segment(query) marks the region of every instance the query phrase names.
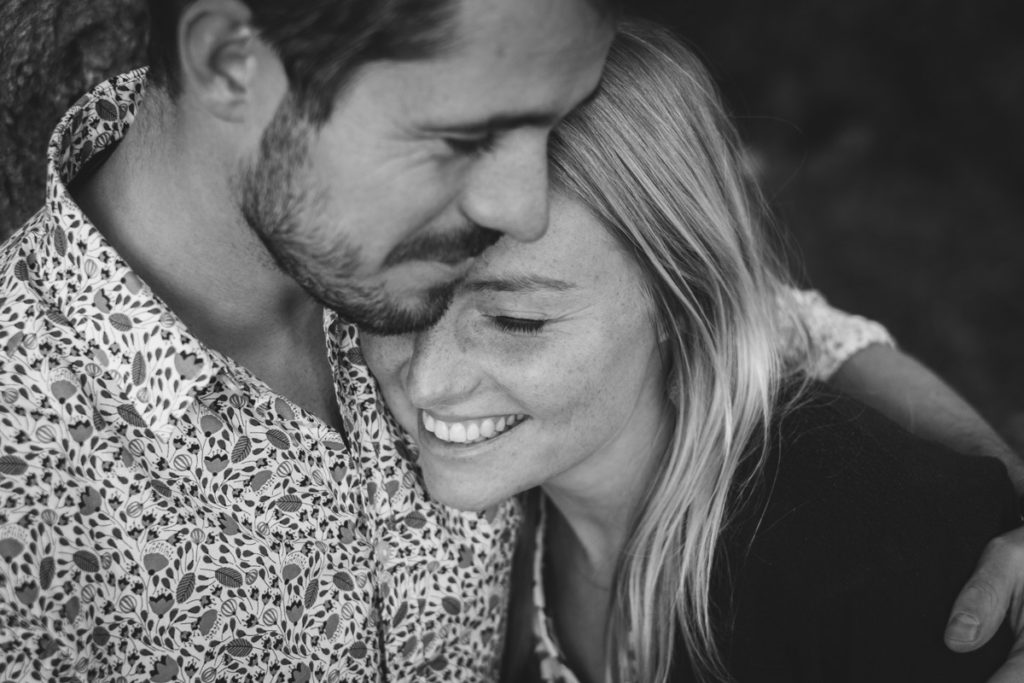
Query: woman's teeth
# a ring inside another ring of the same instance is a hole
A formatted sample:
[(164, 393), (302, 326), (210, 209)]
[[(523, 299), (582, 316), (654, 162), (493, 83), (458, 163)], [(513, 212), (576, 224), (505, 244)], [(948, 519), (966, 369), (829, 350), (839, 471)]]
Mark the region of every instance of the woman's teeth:
[(436, 418), (424, 411), (422, 415), (425, 428), (439, 439), (446, 442), (468, 444), (480, 442), (494, 437), (506, 431), (525, 419), (524, 415), (511, 415), (494, 418), (489, 417), (481, 420), (473, 420), (454, 422), (446, 422)]

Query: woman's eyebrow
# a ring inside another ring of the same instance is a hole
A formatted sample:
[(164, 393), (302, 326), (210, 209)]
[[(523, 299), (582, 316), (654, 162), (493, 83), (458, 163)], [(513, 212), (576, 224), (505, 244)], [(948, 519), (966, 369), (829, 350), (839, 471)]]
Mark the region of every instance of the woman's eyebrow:
[(475, 278), (463, 282), (460, 288), (470, 292), (492, 291), (503, 292), (532, 292), (544, 290), (565, 291), (575, 289), (576, 285), (562, 280), (536, 275), (510, 275), (501, 277), (487, 278)]

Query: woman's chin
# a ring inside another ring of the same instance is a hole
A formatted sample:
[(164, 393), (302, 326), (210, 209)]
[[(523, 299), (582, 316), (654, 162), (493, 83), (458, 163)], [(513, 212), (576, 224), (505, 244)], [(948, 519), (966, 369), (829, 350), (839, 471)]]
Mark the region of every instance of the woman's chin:
[(493, 481), (478, 481), (462, 479), (456, 480), (451, 477), (431, 472), (430, 467), (424, 466), (423, 471), (424, 482), (428, 493), (432, 499), (444, 505), (458, 510), (475, 512), (485, 510), (503, 502), (514, 495), (515, 491), (498, 490)]

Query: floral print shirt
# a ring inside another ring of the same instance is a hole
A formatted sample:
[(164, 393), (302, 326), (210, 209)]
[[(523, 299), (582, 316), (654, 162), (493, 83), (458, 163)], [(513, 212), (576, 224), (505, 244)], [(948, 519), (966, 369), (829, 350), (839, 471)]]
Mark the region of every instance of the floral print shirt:
[(546, 535), (546, 499), (541, 496), (538, 506), (538, 520), (534, 534), (531, 580), (532, 615), (531, 621), (534, 643), (534, 649), (540, 665), (540, 680), (544, 683), (579, 683), (578, 678), (567, 663), (561, 647), (557, 639), (553, 616), (549, 612), (544, 590)]
[[(89, 160), (124, 136), (145, 88), (144, 69), (104, 82), (68, 110), (49, 143), (46, 205), (0, 248), (0, 679), (7, 681), (406, 681), (486, 681), (496, 676), (518, 511), (511, 502), (483, 513), (460, 513), (428, 500), (405, 438), (389, 416), (362, 359), (355, 328), (325, 312), (324, 325), (345, 432), (339, 433), (267, 387), (244, 368), (199, 342), (108, 244), (70, 197), (67, 186)], [(888, 340), (884, 332), (830, 311), (823, 300), (796, 297), (782, 304), (812, 328), (789, 339), (795, 362), (825, 367), (835, 349)], [(855, 338), (855, 344), (824, 344), (821, 339)]]
[(104, 83), (73, 106), (56, 129), (49, 147), (46, 206), (0, 248), (0, 679), (7, 681), (430, 681), (477, 681), (494, 679), (500, 648), (512, 544), (518, 518), (511, 504), (483, 513), (460, 513), (431, 503), (360, 356), (355, 329), (327, 313), (324, 322), (345, 432), (340, 434), (273, 391), (242, 367), (199, 342), (135, 274), (82, 213), (68, 193), (68, 184), (91, 157), (125, 135), (145, 87), (145, 71), (134, 71)]

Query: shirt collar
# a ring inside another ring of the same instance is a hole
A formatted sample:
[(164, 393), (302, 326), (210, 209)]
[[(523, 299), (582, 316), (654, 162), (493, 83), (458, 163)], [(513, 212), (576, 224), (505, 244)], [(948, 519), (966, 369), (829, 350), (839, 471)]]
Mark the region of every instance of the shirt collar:
[(365, 362), (359, 342), (359, 334), (357, 326), (342, 319), (337, 313), (330, 309), (325, 309), (324, 328), (328, 346), (328, 356), (336, 378), (336, 396), (345, 430), (351, 432), (358, 431), (357, 427), (369, 409), (372, 414), (379, 410), (382, 415), (389, 416), (389, 412), (384, 405), (375, 379), (370, 372)]
[(170, 432), (172, 422), (183, 414), (197, 393), (224, 369), (219, 357), (190, 334), (180, 319), (137, 276), (78, 207), (68, 191), (68, 185), (92, 157), (123, 138), (134, 118), (146, 84), (146, 69), (140, 69), (110, 79), (83, 96), (63, 117), (50, 139), (48, 154), (46, 211), (49, 215), (48, 226), (36, 250), (34, 268), (44, 295), (51, 303), (54, 313), (67, 319), (92, 348), (92, 357), (86, 364), (85, 372), (120, 374), (122, 385), (128, 388), (129, 402), (120, 409), (123, 419), (138, 426), (146, 426), (157, 434)]

